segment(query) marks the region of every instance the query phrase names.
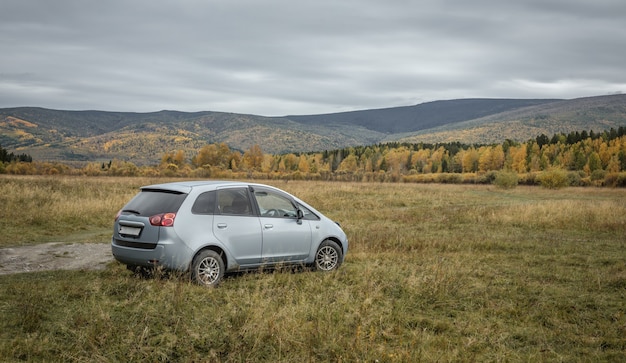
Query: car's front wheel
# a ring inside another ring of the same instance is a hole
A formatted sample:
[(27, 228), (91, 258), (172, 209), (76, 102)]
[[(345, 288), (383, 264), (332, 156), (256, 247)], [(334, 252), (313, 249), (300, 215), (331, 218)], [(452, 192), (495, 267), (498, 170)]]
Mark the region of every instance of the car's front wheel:
[(320, 245), (316, 253), (315, 258), (315, 269), (322, 271), (329, 271), (337, 269), (340, 265), (342, 261), (342, 251), (338, 244), (331, 240), (324, 240)]
[(225, 267), (222, 257), (216, 252), (212, 250), (203, 250), (193, 259), (192, 266), (191, 277), (193, 281), (201, 285), (208, 286), (216, 286), (223, 279)]

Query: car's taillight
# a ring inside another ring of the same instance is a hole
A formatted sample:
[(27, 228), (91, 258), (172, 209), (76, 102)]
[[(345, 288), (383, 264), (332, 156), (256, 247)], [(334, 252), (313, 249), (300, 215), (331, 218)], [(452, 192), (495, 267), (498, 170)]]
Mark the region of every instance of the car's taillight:
[(173, 226), (176, 215), (175, 213), (165, 213), (161, 214), (155, 215), (149, 218), (151, 225), (155, 226), (159, 226), (168, 227)]

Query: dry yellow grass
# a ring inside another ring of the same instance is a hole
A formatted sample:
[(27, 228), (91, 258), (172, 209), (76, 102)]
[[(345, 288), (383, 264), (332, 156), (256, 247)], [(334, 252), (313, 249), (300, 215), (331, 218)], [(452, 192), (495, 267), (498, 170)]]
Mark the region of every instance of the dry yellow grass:
[[(345, 264), (336, 273), (288, 272), (251, 273), (227, 278), (218, 289), (206, 289), (189, 283), (186, 277), (137, 279), (115, 262), (103, 271), (61, 271), (0, 277), (0, 355), (10, 360), (39, 361), (180, 361), (269, 361), (292, 362), (310, 361), (451, 362), (498, 361), (626, 361), (626, 224), (626, 191), (606, 188), (566, 188), (552, 191), (532, 186), (503, 190), (488, 186), (297, 182), (272, 182), (276, 186), (296, 194), (342, 224), (351, 241)], [(1, 177), (3, 200), (13, 204), (10, 210), (2, 206), (2, 224), (20, 206), (20, 218), (36, 221), (58, 209), (62, 221), (85, 220), (84, 230), (68, 229), (66, 223), (16, 224), (2, 238), (3, 245), (29, 234), (22, 244), (49, 239), (72, 238), (106, 242), (114, 213), (143, 185), (156, 180), (128, 178), (29, 178)], [(18, 197), (5, 194), (28, 187), (34, 189)], [(55, 235), (39, 237), (51, 228)]]
[(30, 176), (13, 176), (1, 175), (0, 180), (0, 227), (4, 232), (0, 237), (0, 246), (6, 246), (53, 241), (81, 241), (102, 242), (106, 241), (105, 236), (110, 236), (112, 222), (116, 212), (136, 193), (138, 186), (152, 182), (146, 178), (127, 179), (117, 178), (99, 178), (60, 176), (54, 177)]

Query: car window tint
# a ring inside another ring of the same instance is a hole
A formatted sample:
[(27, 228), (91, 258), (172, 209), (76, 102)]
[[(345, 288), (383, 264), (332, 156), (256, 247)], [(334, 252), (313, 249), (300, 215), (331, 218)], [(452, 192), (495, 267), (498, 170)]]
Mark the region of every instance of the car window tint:
[(243, 188), (239, 188), (237, 189), (221, 189), (217, 191), (217, 200), (218, 210), (220, 214), (241, 215), (253, 215), (248, 194), (247, 189)]
[(260, 190), (255, 192), (254, 195), (258, 205), (262, 216), (271, 217), (280, 217), (295, 218), (297, 215), (295, 206), (292, 204), (291, 200), (279, 194), (270, 191)]
[(215, 206), (216, 198), (216, 191), (210, 191), (201, 194), (198, 196), (192, 207), (192, 214), (213, 214)]
[(129, 212), (137, 215), (146, 216), (150, 216), (163, 213), (176, 213), (187, 196), (187, 194), (183, 193), (164, 190), (143, 190), (134, 197), (124, 208), (122, 212)]

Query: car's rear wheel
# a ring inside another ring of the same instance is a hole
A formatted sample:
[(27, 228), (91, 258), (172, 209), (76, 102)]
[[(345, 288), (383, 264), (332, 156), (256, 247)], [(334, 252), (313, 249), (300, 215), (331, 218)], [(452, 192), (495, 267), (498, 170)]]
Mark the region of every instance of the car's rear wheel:
[(331, 240), (324, 240), (320, 245), (316, 253), (315, 258), (315, 269), (322, 271), (329, 271), (337, 269), (340, 265), (342, 261), (342, 251), (338, 244)]
[(223, 279), (225, 267), (222, 257), (216, 252), (212, 250), (203, 250), (193, 259), (192, 266), (191, 277), (193, 281), (201, 285), (208, 286), (216, 286)]

